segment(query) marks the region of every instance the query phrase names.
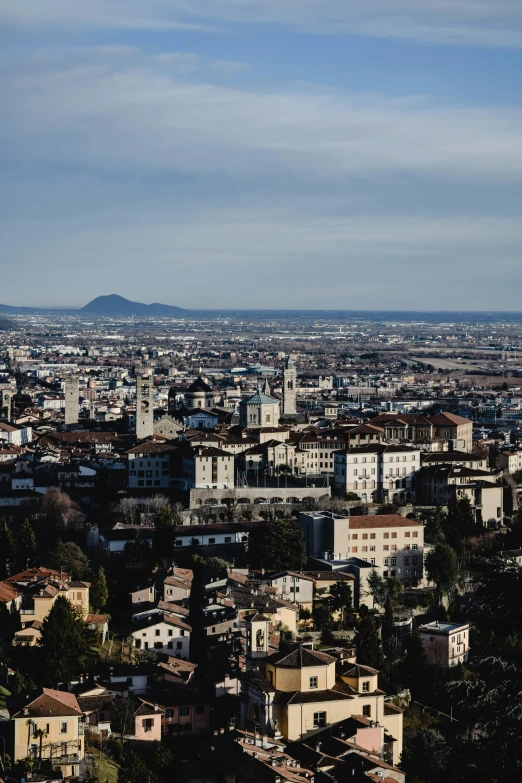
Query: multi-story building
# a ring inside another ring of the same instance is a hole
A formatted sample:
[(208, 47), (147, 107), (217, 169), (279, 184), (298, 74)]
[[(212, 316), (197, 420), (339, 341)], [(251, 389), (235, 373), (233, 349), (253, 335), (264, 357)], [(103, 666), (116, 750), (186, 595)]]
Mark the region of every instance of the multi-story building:
[(79, 766), (84, 757), (84, 728), (82, 712), (75, 695), (70, 693), (44, 688), (42, 694), (13, 715), (14, 729), (14, 751), (13, 758), (15, 762), (30, 757), (35, 760), (44, 759), (52, 759), (52, 765), (59, 768), (64, 777), (76, 777), (79, 773)]
[(496, 459), (496, 467), (503, 470), (511, 474), (522, 469), (522, 450), (504, 450), (497, 454)]
[(182, 460), (183, 484), (185, 489), (233, 489), (235, 485), (234, 470), (234, 456), (228, 452), (214, 447), (197, 447), (184, 452)]
[(421, 503), (447, 505), (453, 501), (464, 498), (468, 499), (475, 516), (477, 524), (494, 528), (501, 524), (503, 519), (503, 487), (494, 481), (495, 477), (486, 469), (476, 470), (465, 466), (443, 466), (423, 467), (416, 476), (417, 496)]
[(414, 477), (420, 466), (420, 450), (406, 446), (377, 444), (355, 448), (350, 448), (334, 453), (334, 483), (339, 492), (355, 494), (364, 502), (381, 502), (386, 501), (411, 502), (415, 500), (414, 489)]
[(276, 588), (278, 596), (295, 603), (302, 609), (312, 610), (314, 598), (314, 587), (315, 583), (313, 578), (304, 574), (291, 571), (282, 571), (270, 577), (269, 582), (271, 586)]
[(329, 512), (305, 512), (300, 514), (299, 520), (304, 536), (306, 554), (310, 557), (335, 561), (345, 561), (353, 557), (364, 561), (375, 567), (384, 578), (394, 577), (400, 580), (407, 586), (421, 584), (423, 576), (424, 526), (420, 523), (397, 514), (345, 517)]
[(154, 441), (149, 441), (131, 448), (127, 453), (128, 461), (128, 485), (129, 489), (144, 487), (169, 488), (171, 483), (171, 457), (177, 448), (166, 443)]
[(418, 442), (423, 443), (432, 439), (442, 444), (446, 444), (453, 450), (470, 451), (472, 447), (472, 441), (473, 425), (472, 421), (451, 413), (443, 412), (434, 416), (425, 416), (421, 414), (390, 413), (380, 414), (369, 422), (373, 425), (383, 426), (386, 440), (394, 442)]
[(419, 626), (419, 632), (427, 657), (428, 663), (446, 668), (450, 668), (466, 662), (469, 656), (469, 624), (447, 623), (436, 621)]
[(149, 614), (138, 621), (132, 631), (132, 636), (134, 640), (134, 648), (144, 650), (154, 650), (166, 653), (170, 652), (184, 658), (189, 658), (191, 626), (180, 617), (176, 615), (164, 612), (160, 612), (156, 614)]

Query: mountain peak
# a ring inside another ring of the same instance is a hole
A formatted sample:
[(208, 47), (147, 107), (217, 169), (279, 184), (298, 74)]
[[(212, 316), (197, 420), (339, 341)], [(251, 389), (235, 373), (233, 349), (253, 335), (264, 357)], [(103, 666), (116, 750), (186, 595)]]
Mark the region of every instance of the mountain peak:
[(129, 300), (117, 294), (111, 294), (97, 297), (84, 306), (79, 312), (90, 314), (109, 315), (140, 316), (173, 316), (178, 315), (184, 312), (182, 308), (158, 303), (146, 304)]

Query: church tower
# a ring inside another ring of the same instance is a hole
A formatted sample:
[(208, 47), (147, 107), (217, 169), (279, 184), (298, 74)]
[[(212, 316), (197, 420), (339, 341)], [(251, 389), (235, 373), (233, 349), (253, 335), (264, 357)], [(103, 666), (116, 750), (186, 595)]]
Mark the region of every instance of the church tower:
[(268, 657), (269, 628), (269, 621), (267, 617), (257, 612), (246, 620), (247, 628), (247, 637), (246, 654), (249, 661)]
[(154, 408), (153, 404), (154, 396), (154, 387), (152, 377), (136, 376), (136, 434), (138, 441), (153, 436), (153, 426)]
[(283, 415), (296, 415), (296, 397), (297, 375), (294, 363), (291, 358), (286, 359), (285, 369), (283, 375)]
[(11, 420), (12, 412), (12, 399), (13, 395), (11, 389), (2, 389), (0, 392), (0, 420), (5, 420), (9, 422)]
[(67, 426), (78, 424), (79, 418), (79, 381), (77, 376), (71, 376), (66, 377), (64, 381), (65, 413), (64, 412), (65, 424)]

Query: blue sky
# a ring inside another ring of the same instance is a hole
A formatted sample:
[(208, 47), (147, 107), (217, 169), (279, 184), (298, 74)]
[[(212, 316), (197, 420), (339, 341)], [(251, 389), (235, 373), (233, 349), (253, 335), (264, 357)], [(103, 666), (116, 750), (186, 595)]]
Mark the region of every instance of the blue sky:
[(354, 309), (522, 309), (522, 183), (522, 3), (518, 0), (134, 0), (4, 0), (0, 7), (1, 97), (5, 121), (1, 123), (0, 303), (36, 305), (81, 305), (98, 294), (115, 292), (142, 301), (160, 301), (187, 307), (268, 307)]

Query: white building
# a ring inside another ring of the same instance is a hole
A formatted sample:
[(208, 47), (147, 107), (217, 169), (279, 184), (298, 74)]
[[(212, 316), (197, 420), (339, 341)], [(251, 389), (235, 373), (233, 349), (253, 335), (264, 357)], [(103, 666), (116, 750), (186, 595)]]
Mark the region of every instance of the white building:
[(364, 502), (400, 501), (405, 502), (415, 501), (413, 481), (416, 472), (420, 467), (420, 449), (397, 445), (374, 444), (374, 445), (348, 449), (334, 453), (334, 483), (338, 490), (355, 494)]
[(32, 441), (32, 428), (29, 426), (18, 426), (3, 422), (0, 421), (0, 441), (4, 441), (11, 445), (20, 446), (26, 445)]
[(466, 662), (469, 656), (469, 624), (445, 623), (436, 621), (419, 626), (419, 631), (429, 664), (450, 668)]
[(143, 650), (157, 650), (165, 653), (171, 652), (188, 660), (189, 656), (191, 625), (175, 615), (158, 613), (160, 614), (146, 616), (132, 632), (135, 648)]

